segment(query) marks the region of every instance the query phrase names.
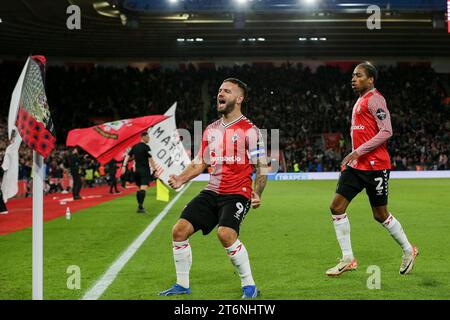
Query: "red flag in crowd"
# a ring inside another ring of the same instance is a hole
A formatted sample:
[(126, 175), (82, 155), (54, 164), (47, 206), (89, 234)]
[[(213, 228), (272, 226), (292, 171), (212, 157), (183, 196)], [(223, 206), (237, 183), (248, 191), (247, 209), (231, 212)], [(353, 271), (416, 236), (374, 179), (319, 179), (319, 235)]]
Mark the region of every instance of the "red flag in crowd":
[(161, 115), (147, 116), (110, 122), (88, 128), (70, 130), (67, 138), (66, 145), (70, 147), (79, 146), (98, 160), (101, 164), (105, 164), (125, 150), (126, 148), (130, 147), (139, 142), (141, 138), (140, 134), (156, 124), (167, 118), (167, 116)]

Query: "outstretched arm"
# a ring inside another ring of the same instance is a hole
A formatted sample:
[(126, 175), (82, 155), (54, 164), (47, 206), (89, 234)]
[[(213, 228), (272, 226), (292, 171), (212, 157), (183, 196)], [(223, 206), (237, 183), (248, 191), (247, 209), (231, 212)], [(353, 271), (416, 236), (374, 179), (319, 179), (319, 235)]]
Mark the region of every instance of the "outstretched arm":
[(169, 178), (168, 182), (170, 186), (174, 189), (178, 189), (179, 188), (185, 183), (196, 177), (200, 174), (207, 168), (207, 165), (198, 155), (185, 169), (180, 175), (171, 175)]

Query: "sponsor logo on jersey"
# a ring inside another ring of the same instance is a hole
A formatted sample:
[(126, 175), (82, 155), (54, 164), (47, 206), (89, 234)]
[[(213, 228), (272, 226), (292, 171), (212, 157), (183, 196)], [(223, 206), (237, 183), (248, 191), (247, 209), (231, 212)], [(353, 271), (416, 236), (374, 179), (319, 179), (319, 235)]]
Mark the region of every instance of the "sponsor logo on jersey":
[[(211, 161), (214, 165), (218, 163), (231, 163), (240, 162), (242, 158), (236, 155), (232, 156), (213, 156), (213, 152), (212, 154), (211, 152)], [(215, 152), (214, 154), (215, 155)]]
[(355, 125), (351, 127), (351, 130), (364, 130), (365, 128), (365, 126), (363, 125)]

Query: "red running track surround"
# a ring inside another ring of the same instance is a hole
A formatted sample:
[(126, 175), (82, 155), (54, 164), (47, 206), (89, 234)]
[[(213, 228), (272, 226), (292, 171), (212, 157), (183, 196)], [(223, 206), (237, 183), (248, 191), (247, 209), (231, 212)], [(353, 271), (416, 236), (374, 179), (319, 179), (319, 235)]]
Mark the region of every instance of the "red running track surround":
[[(71, 213), (103, 203), (119, 197), (127, 195), (136, 192), (137, 187), (134, 185), (127, 184), (127, 188), (123, 189), (118, 185), (119, 189), (121, 193), (117, 194), (110, 194), (108, 185), (91, 188), (83, 188), (80, 194), (83, 200), (73, 200), (72, 193), (62, 194), (64, 193), (53, 193), (44, 196), (44, 221), (49, 221), (64, 215), (68, 206), (70, 209)], [(26, 197), (28, 198), (12, 199), (7, 202), (8, 214), (4, 215), (0, 215), (0, 235), (4, 235), (24, 229), (32, 226), (32, 197)], [(154, 182), (150, 184), (151, 187), (155, 185)]]

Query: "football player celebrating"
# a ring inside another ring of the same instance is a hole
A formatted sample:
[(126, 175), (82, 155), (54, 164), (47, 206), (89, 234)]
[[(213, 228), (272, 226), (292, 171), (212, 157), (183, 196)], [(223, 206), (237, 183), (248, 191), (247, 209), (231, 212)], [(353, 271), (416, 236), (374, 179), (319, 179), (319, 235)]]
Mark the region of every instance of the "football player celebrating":
[[(218, 225), (217, 235), (227, 254), (239, 274), (243, 293), (242, 298), (254, 298), (260, 295), (252, 275), (248, 253), (245, 246), (238, 238), (240, 226), (250, 207), (256, 208), (260, 206), (261, 196), (266, 184), (267, 163), (263, 140), (258, 128), (241, 113), (241, 106), (247, 94), (247, 85), (236, 78), (227, 78), (220, 86), (217, 97), (217, 111), (221, 114), (221, 118), (208, 126), (203, 133), (201, 148), (197, 156), (187, 168), (178, 176), (172, 175), (169, 180), (169, 184), (172, 188), (176, 189), (200, 174), (211, 164), (212, 169), (209, 183), (203, 191), (188, 203), (181, 214), (180, 218), (172, 229), (173, 253), (177, 278), (176, 284), (159, 294), (164, 296), (190, 293), (189, 274), (192, 263), (192, 251), (189, 242), (189, 237), (200, 229), (205, 236), (209, 233)], [(254, 190), (252, 190), (252, 182), (253, 164), (256, 168), (256, 173)]]
[(401, 247), (403, 252), (400, 274), (404, 275), (412, 270), (418, 251), (416, 247), (411, 245), (406, 236), (400, 223), (387, 209), (388, 195), (388, 183), (391, 166), (391, 162), (386, 146), (386, 142), (392, 135), (390, 115), (384, 98), (374, 86), (377, 76), (377, 70), (372, 64), (365, 62), (358, 65), (354, 70), (352, 76), (352, 89), (360, 96), (353, 108), (351, 126), (352, 152), (345, 157), (342, 162), (343, 170), (340, 175), (334, 198), (330, 206), (335, 231), (342, 253), (342, 258), (336, 266), (326, 271), (327, 276), (337, 276), (343, 273), (357, 268), (357, 262), (353, 255), (350, 238), (350, 226), (346, 211), (349, 204), (358, 193), (365, 189), (371, 205), (374, 219), (381, 223)]

